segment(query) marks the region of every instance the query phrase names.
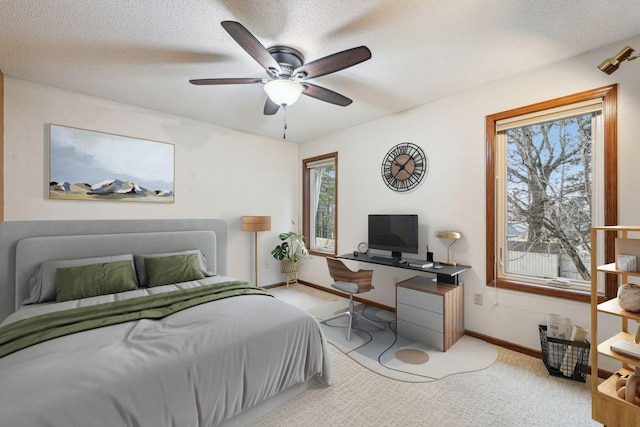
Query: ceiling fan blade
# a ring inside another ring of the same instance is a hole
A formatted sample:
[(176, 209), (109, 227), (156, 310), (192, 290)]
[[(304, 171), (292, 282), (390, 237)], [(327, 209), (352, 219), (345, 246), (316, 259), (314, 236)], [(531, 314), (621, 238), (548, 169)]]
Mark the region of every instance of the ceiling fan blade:
[(300, 73), (306, 74), (303, 78), (309, 79), (314, 78), (335, 72), (352, 66), (370, 59), (372, 55), (369, 49), (365, 46), (362, 46), (350, 49), (327, 56), (303, 65), (295, 70), (292, 75), (294, 76)]
[(233, 21), (224, 21), (220, 23), (224, 28), (239, 45), (263, 67), (268, 70), (273, 69), (279, 73), (282, 71), (280, 66), (263, 45), (240, 23)]
[(305, 82), (302, 83), (305, 89), (302, 94), (330, 103), (341, 106), (346, 106), (350, 105), (354, 101), (338, 93), (322, 87)]
[(264, 108), (264, 115), (275, 115), (279, 109), (280, 107), (279, 105), (275, 103), (268, 97), (267, 97)]
[(195, 79), (189, 80), (190, 83), (196, 85), (216, 85), (239, 84), (252, 84), (265, 83), (267, 79), (257, 78), (211, 78), (209, 79)]

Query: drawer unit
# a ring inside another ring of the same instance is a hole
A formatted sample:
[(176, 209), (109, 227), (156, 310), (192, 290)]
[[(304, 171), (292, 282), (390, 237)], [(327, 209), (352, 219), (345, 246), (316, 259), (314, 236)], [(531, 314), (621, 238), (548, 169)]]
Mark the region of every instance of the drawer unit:
[(412, 323), (406, 322), (398, 318), (397, 322), (398, 334), (403, 337), (413, 339), (416, 341), (426, 344), (440, 351), (444, 351), (444, 334)]
[(403, 291), (397, 293), (397, 304), (404, 304), (416, 307), (436, 313), (443, 314), (443, 302), (444, 298), (442, 295), (424, 292), (408, 288), (403, 288)]
[[(397, 318), (413, 324), (422, 326), (429, 329), (442, 333), (444, 332), (443, 317), (442, 312), (437, 312), (426, 310), (410, 305), (399, 303), (397, 303), (396, 310)], [(440, 298), (441, 306), (442, 309), (442, 298)]]
[(429, 278), (418, 276), (396, 283), (396, 310), (398, 335), (418, 341), (445, 352), (460, 338), (464, 335), (463, 302), (463, 286), (434, 282)]

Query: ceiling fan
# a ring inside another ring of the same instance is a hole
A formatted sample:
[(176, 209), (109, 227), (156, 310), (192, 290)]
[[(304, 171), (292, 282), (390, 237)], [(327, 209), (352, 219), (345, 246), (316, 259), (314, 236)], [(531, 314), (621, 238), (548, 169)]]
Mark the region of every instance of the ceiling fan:
[(281, 106), (285, 108), (297, 101), (300, 93), (325, 102), (341, 106), (351, 105), (352, 100), (338, 93), (314, 84), (310, 84), (307, 80), (339, 71), (365, 61), (371, 58), (371, 52), (365, 45), (336, 53), (308, 63), (304, 63), (304, 56), (296, 49), (286, 46), (274, 46), (266, 49), (241, 23), (233, 21), (224, 21), (220, 24), (242, 48), (250, 55), (266, 70), (268, 78), (222, 78), (194, 79), (189, 82), (195, 85), (260, 84), (264, 84), (268, 96), (264, 108), (264, 115), (275, 115)]

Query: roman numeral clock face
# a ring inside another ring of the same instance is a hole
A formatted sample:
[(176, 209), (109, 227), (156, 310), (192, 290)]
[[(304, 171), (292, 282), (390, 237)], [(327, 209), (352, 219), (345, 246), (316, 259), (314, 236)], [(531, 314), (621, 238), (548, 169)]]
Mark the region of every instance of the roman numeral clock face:
[(429, 171), (428, 158), (420, 147), (412, 143), (405, 142), (394, 146), (383, 158), (381, 171), (383, 180), (388, 187), (393, 190), (399, 192), (406, 192), (415, 189), (423, 180)]

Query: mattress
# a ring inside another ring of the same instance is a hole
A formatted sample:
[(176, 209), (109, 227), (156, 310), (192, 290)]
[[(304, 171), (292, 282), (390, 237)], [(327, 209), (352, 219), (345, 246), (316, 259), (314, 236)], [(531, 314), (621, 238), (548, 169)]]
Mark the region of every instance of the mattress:
[[(328, 384), (332, 383), (331, 361), (326, 342), (317, 321), (307, 313), (267, 295), (242, 295), (206, 303), (180, 311), (158, 320), (142, 319), (76, 333), (40, 343), (0, 358), (0, 425), (19, 426), (215, 426), (296, 385), (316, 377)], [(229, 281), (229, 277), (215, 276), (200, 280), (63, 302), (28, 305), (9, 316), (2, 325), (51, 312)]]

